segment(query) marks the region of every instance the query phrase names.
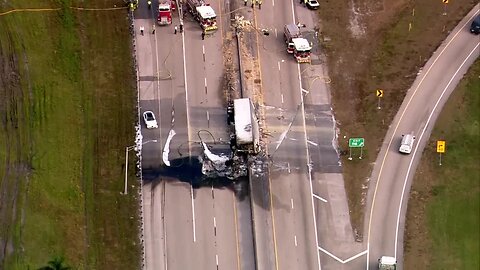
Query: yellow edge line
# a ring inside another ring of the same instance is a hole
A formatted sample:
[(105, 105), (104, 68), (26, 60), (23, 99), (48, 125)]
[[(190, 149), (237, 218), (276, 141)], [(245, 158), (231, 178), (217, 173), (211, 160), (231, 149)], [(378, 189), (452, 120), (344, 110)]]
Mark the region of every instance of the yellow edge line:
[[(275, 265), (275, 269), (277, 270), (279, 269), (278, 256), (277, 245), (275, 227), (275, 219), (274, 214), (273, 199), (270, 175), (268, 178), (269, 188), (270, 209), (271, 216), (272, 220), (272, 225), (273, 239), (274, 245)], [(255, 29), (256, 45), (257, 46), (258, 62), (259, 68), (260, 78), (262, 78), (262, 71), (260, 57), (260, 51), (259, 44), (258, 31), (256, 31), (258, 28), (256, 16), (255, 8), (253, 8), (253, 13)], [(263, 89), (263, 81), (262, 79), (260, 83), (261, 85), (261, 89)]]

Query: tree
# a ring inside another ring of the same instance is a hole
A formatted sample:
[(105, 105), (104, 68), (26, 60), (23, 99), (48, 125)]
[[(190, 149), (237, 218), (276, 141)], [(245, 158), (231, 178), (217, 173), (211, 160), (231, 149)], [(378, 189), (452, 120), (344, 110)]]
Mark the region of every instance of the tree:
[(49, 261), (48, 262), (47, 266), (42, 267), (37, 269), (38, 270), (71, 270), (72, 268), (66, 265), (65, 266), (64, 258), (62, 257), (58, 257), (58, 256)]

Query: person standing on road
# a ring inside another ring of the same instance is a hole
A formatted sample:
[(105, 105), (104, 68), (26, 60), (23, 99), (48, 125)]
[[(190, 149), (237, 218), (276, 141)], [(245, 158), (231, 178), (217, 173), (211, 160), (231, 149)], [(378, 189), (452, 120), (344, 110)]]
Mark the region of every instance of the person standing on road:
[(151, 8), (152, 3), (151, 0), (148, 0), (147, 3), (149, 11)]
[(205, 32), (202, 32), (201, 37), (203, 41), (205, 38)]
[(155, 25), (153, 25), (152, 28), (152, 34), (155, 34)]
[(177, 34), (177, 26), (175, 26), (174, 29), (174, 34)]
[(183, 22), (180, 22), (180, 33), (184, 32), (183, 31)]
[(257, 3), (259, 7), (259, 9), (261, 9), (262, 1), (263, 0), (257, 0)]
[(244, 6), (248, 6), (247, 5), (248, 0), (244, 0)]
[(143, 37), (144, 34), (144, 27), (142, 26), (140, 26), (140, 32)]

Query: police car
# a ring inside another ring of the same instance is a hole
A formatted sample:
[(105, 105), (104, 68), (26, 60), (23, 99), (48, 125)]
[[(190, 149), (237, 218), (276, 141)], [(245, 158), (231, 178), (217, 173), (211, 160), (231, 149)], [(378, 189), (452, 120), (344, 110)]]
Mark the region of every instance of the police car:
[(319, 2), (316, 0), (306, 0), (306, 4), (307, 8), (314, 10), (318, 9), (319, 7)]

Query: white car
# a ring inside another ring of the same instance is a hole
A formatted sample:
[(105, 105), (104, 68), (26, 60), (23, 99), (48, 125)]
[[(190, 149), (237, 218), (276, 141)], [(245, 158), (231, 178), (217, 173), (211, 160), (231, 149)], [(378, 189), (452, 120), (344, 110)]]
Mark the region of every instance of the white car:
[(307, 0), (306, 3), (307, 8), (314, 10), (318, 9), (319, 7), (319, 2), (316, 0)]
[(147, 128), (147, 129), (151, 129), (158, 128), (158, 126), (154, 113), (151, 111), (145, 111), (143, 114), (144, 121)]
[(412, 132), (411, 134), (403, 134), (402, 137), (401, 144), (399, 150), (400, 153), (409, 154), (410, 154), (413, 148), (413, 145), (415, 141), (415, 137)]

